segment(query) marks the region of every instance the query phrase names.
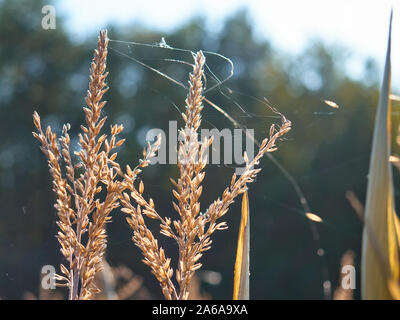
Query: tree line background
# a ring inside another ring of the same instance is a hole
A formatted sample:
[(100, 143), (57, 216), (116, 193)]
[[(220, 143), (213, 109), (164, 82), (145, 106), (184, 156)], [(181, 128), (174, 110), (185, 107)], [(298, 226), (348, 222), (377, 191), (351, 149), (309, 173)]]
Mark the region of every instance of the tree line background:
[[(354, 298), (359, 298), (359, 269), (362, 226), (344, 194), (351, 189), (363, 202), (365, 195), (373, 125), (381, 75), (372, 59), (365, 60), (363, 81), (355, 81), (348, 77), (344, 67), (349, 51), (337, 46), (328, 46), (318, 40), (312, 40), (304, 52), (295, 56), (276, 50), (268, 40), (255, 38), (251, 20), (244, 9), (226, 19), (222, 29), (216, 33), (207, 29), (204, 17), (197, 17), (169, 33), (150, 30), (134, 24), (121, 27), (108, 25), (109, 38), (151, 44), (164, 37), (172, 47), (217, 52), (230, 58), (235, 66), (235, 76), (225, 84), (232, 92), (224, 88), (212, 90), (206, 96), (247, 128), (254, 128), (258, 140), (266, 135), (270, 124), (278, 121), (262, 100), (263, 96), (293, 123), (293, 129), (274, 155), (293, 176), (302, 188), (313, 212), (324, 220), (317, 226), (320, 237), (319, 244), (313, 238), (310, 226), (291, 184), (272, 162), (265, 157), (261, 164), (263, 170), (249, 191), (251, 222), (251, 299), (320, 299), (324, 298), (322, 282), (328, 276), (334, 289), (339, 285), (340, 261), (347, 249), (354, 252), (357, 282)], [(87, 88), (90, 63), (98, 34), (89, 34), (85, 41), (78, 42), (67, 32), (62, 16), (57, 16), (56, 30), (42, 30), (41, 25), (41, 8), (49, 1), (3, 0), (0, 4), (0, 201), (0, 298), (5, 299), (23, 299), (28, 292), (38, 295), (41, 266), (49, 264), (58, 267), (62, 260), (57, 239), (56, 213), (53, 205), (55, 198), (51, 190), (51, 180), (45, 158), (33, 136), (32, 112), (38, 110), (45, 126), (50, 125), (59, 134), (64, 123), (71, 123), (71, 137), (76, 136), (84, 117), (82, 109)], [(123, 134), (127, 141), (119, 152), (120, 163), (134, 165), (141, 155), (146, 130), (152, 128), (168, 129), (168, 121), (178, 119), (178, 127), (182, 122), (174, 104), (182, 110), (186, 93), (184, 89), (118, 53), (116, 49), (155, 67), (186, 84), (190, 68), (162, 59), (190, 59), (189, 55), (171, 51), (110, 42), (108, 63), (107, 124), (122, 123), (126, 128)], [(200, 291), (216, 299), (231, 299), (233, 284), (233, 270), (240, 217), (240, 201), (236, 202), (226, 217), (230, 229), (215, 234), (212, 249), (202, 257), (203, 269), (219, 272), (222, 280), (217, 286), (199, 278)], [(125, 265), (141, 278), (150, 298), (162, 298), (159, 286), (147, 267), (141, 261), (141, 254), (131, 241), (131, 232), (122, 213), (118, 209), (113, 212), (113, 222), (108, 225), (109, 240), (106, 259), (111, 266)], [(175, 165), (157, 165), (144, 170), (145, 193), (152, 196), (162, 214), (174, 216), (170, 178), (177, 176)], [(204, 208), (224, 190), (234, 169), (229, 166), (209, 165), (206, 175), (202, 203)], [(233, 128), (232, 124), (216, 110), (205, 106), (203, 127)], [(227, 64), (208, 54), (207, 61), (209, 68), (222, 78), (228, 73)], [(154, 231), (167, 253), (174, 259), (175, 245)], [(335, 110), (324, 103), (323, 99), (333, 100), (340, 106)], [(320, 247), (325, 251), (322, 259), (317, 252)]]

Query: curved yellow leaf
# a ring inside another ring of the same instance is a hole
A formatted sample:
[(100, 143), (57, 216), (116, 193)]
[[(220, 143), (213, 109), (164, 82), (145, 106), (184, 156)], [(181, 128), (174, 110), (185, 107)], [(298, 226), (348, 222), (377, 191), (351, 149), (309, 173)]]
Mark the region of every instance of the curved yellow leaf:
[(250, 222), (249, 209), (248, 196), (247, 191), (243, 194), (242, 203), (242, 211), (240, 227), (238, 238), (237, 252), (235, 265), (234, 276), (234, 283), (233, 300), (249, 300), (249, 278), (250, 274), (249, 269), (249, 261), (250, 239)]
[(392, 14), (390, 22), (388, 43), (383, 80), (376, 115), (371, 156), (370, 160), (369, 175), (365, 213), (365, 222), (362, 246), (362, 262), (361, 267), (362, 295), (362, 299), (392, 299), (393, 297), (388, 287), (388, 279), (399, 280), (400, 265), (399, 260), (399, 222), (394, 207), (394, 201), (392, 171), (390, 160), (391, 138), (390, 139), (391, 125), (390, 79), (391, 67), (390, 57), (391, 47), (391, 28)]

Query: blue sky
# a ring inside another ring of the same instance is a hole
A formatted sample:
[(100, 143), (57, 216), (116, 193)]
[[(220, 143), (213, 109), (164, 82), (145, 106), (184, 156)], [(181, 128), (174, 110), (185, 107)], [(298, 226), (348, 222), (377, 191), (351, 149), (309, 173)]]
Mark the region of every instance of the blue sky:
[(56, 6), (56, 12), (67, 17), (67, 28), (78, 37), (85, 35), (87, 32), (96, 31), (112, 21), (121, 25), (136, 22), (155, 29), (168, 31), (172, 30), (199, 13), (207, 17), (209, 30), (219, 30), (225, 18), (240, 8), (247, 7), (254, 24), (257, 37), (270, 39), (275, 47), (290, 53), (298, 53), (305, 47), (310, 38), (318, 37), (328, 44), (340, 44), (350, 50), (353, 54), (347, 66), (349, 71), (355, 78), (359, 77), (363, 59), (369, 56), (374, 57), (378, 62), (382, 70), (385, 55), (390, 8), (394, 7), (392, 62), (393, 69), (392, 74), (393, 84), (396, 89), (400, 91), (400, 0), (338, 0), (334, 1), (320, 0), (304, 0), (300, 1), (290, 0), (247, 0), (223, 0), (179, 1), (175, 0), (161, 1), (114, 0), (110, 1), (74, 0), (60, 0)]

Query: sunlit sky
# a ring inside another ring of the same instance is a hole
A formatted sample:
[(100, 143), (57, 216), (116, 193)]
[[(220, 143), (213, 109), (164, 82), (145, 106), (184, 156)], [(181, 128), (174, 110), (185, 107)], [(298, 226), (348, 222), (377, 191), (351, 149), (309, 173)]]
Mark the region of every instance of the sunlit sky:
[(351, 51), (353, 55), (347, 67), (349, 74), (356, 78), (360, 77), (363, 58), (370, 56), (376, 59), (382, 71), (385, 56), (390, 8), (394, 8), (392, 42), (392, 77), (394, 88), (400, 91), (400, 0), (304, 0), (300, 1), (290, 0), (248, 0), (195, 0), (179, 1), (175, 0), (161, 1), (142, 0), (138, 1), (120, 0), (84, 0), (60, 0), (55, 6), (57, 12), (66, 17), (68, 29), (79, 38), (90, 32), (94, 32), (112, 22), (119, 24), (140, 23), (145, 26), (167, 32), (173, 30), (192, 17), (199, 14), (206, 17), (208, 29), (212, 32), (219, 29), (222, 25), (225, 18), (232, 14), (240, 8), (247, 7), (254, 26), (257, 37), (270, 39), (274, 47), (293, 54), (298, 53), (306, 46), (309, 39), (318, 37), (328, 44), (337, 44), (342, 45)]

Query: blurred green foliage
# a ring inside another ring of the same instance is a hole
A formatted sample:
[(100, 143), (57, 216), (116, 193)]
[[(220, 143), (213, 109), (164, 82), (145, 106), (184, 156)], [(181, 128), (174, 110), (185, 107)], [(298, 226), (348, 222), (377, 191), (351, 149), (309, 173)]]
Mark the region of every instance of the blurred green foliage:
[[(231, 58), (235, 66), (235, 76), (222, 88), (207, 92), (207, 97), (248, 128), (254, 128), (258, 139), (265, 136), (271, 123), (277, 120), (261, 99), (265, 97), (293, 122), (293, 129), (287, 138), (279, 143), (279, 150), (274, 154), (301, 185), (313, 212), (322, 217), (324, 223), (318, 225), (321, 246), (325, 251), (325, 259), (320, 258), (307, 221), (292, 186), (277, 168), (266, 158), (261, 162), (263, 170), (249, 191), (251, 219), (251, 297), (257, 299), (323, 299), (322, 270), (327, 267), (333, 290), (338, 284), (341, 257), (348, 248), (356, 253), (356, 266), (359, 271), (361, 226), (345, 197), (345, 191), (352, 190), (364, 200), (374, 114), (378, 96), (377, 83), (380, 78), (373, 60), (365, 62), (365, 81), (357, 82), (347, 77), (344, 68), (347, 53), (343, 48), (327, 46), (316, 40), (299, 56), (291, 56), (275, 50), (269, 42), (255, 37), (251, 23), (244, 10), (227, 19), (221, 31), (213, 32), (207, 29), (203, 18), (197, 18), (167, 34), (144, 29), (139, 26), (109, 27), (109, 38), (153, 44), (164, 37), (172, 47), (217, 52)], [(32, 135), (32, 112), (38, 110), (45, 126), (50, 125), (60, 134), (63, 122), (72, 125), (71, 137), (76, 135), (84, 118), (82, 109), (87, 88), (90, 62), (97, 38), (96, 34), (87, 35), (87, 41), (78, 43), (66, 32), (62, 17), (57, 17), (57, 30), (42, 30), (41, 23), (43, 1), (18, 1), (2, 0), (0, 4), (0, 129), (0, 204), (0, 298), (20, 299), (26, 291), (38, 292), (41, 266), (48, 264), (59, 265), (62, 261), (55, 235), (57, 231), (50, 177), (45, 159)], [(179, 52), (110, 42), (108, 65), (110, 91), (106, 94), (108, 123), (123, 123), (126, 129), (123, 134), (127, 141), (118, 154), (121, 164), (135, 164), (140, 156), (146, 128), (161, 128), (167, 131), (169, 120), (180, 120), (176, 107), (183, 109), (186, 93), (184, 89), (117, 52), (117, 50), (157, 68), (186, 84), (190, 67), (162, 59), (181, 59), (190, 62), (190, 55)], [(215, 235), (212, 249), (202, 259), (204, 269), (221, 272), (223, 281), (217, 286), (203, 284), (202, 288), (218, 299), (228, 299), (232, 296), (235, 249), (240, 216), (240, 201), (233, 206), (226, 218), (231, 228)], [(122, 213), (116, 210), (108, 227), (109, 239), (107, 258), (111, 265), (126, 264), (136, 273), (145, 277), (145, 284), (156, 298), (161, 298), (159, 286), (146, 266), (141, 263), (141, 254), (130, 240), (131, 233)], [(148, 167), (143, 174), (147, 194), (151, 194), (160, 212), (173, 217), (171, 185), (168, 177), (176, 177), (177, 171), (173, 164)], [(206, 189), (202, 198), (204, 208), (220, 194), (229, 182), (233, 169), (229, 166), (210, 165), (205, 180)], [(233, 128), (232, 124), (214, 109), (205, 106), (203, 127)], [(210, 55), (206, 55), (209, 68), (222, 79), (228, 74), (227, 63)], [(155, 232), (168, 254), (174, 258), (176, 245)], [(340, 107), (335, 110), (322, 102), (323, 98), (335, 101)], [(77, 148), (77, 140), (73, 140), (72, 148)], [(359, 298), (359, 281), (355, 294)]]

